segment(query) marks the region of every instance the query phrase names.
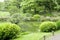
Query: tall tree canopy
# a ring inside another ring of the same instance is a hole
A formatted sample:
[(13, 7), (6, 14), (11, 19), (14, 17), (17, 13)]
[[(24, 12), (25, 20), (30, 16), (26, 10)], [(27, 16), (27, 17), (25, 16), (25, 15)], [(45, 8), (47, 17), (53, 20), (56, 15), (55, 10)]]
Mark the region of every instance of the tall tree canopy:
[(56, 9), (60, 8), (59, 4), (60, 6), (60, 4), (59, 0), (5, 0), (6, 5), (5, 3), (6, 7), (5, 6), (6, 10), (12, 13), (16, 12), (14, 13), (20, 12), (27, 13), (38, 14), (42, 13), (51, 12), (55, 10)]

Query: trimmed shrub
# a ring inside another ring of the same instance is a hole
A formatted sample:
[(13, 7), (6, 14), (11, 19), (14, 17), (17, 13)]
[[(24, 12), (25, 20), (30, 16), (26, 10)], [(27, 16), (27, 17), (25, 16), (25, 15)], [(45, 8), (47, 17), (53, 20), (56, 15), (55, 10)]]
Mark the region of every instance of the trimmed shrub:
[(42, 24), (41, 22), (40, 29), (42, 32), (48, 32), (55, 31), (57, 28), (57, 26), (55, 22), (43, 22)]
[(41, 15), (38, 14), (34, 15), (31, 19), (31, 20), (36, 21), (40, 20), (40, 16)]
[(56, 22), (57, 26), (58, 31), (60, 28), (60, 21), (58, 21)]
[(9, 23), (1, 23), (0, 26), (0, 40), (9, 40), (13, 38), (17, 37), (18, 34), (20, 34), (20, 27), (15, 24)]

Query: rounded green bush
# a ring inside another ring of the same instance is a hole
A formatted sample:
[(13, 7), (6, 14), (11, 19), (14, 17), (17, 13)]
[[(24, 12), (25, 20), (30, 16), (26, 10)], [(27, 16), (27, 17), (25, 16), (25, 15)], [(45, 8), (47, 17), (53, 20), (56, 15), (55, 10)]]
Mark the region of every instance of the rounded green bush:
[(34, 15), (31, 19), (31, 20), (35, 20), (36, 21), (40, 19), (40, 15), (38, 14)]
[(60, 28), (60, 21), (58, 21), (56, 22), (57, 26), (58, 31)]
[(13, 38), (17, 37), (18, 34), (20, 34), (20, 27), (15, 24), (9, 23), (1, 23), (0, 26), (0, 40), (9, 40)]
[(44, 32), (48, 32), (55, 31), (57, 28), (57, 26), (55, 22), (48, 22), (50, 21), (41, 23), (40, 27), (40, 31)]

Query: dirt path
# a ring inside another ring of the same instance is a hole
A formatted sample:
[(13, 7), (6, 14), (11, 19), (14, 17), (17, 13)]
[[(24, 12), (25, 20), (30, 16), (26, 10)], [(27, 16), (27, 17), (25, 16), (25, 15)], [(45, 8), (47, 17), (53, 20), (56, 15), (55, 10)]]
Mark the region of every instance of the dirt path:
[(60, 40), (60, 34), (58, 34), (56, 35), (51, 37), (50, 40)]

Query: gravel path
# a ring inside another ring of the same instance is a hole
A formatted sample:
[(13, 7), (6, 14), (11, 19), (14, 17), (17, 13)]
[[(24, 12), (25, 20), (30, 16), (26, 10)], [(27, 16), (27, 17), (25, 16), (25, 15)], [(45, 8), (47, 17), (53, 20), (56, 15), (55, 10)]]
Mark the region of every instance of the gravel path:
[(49, 39), (52, 40), (60, 40), (60, 34), (53, 36)]

